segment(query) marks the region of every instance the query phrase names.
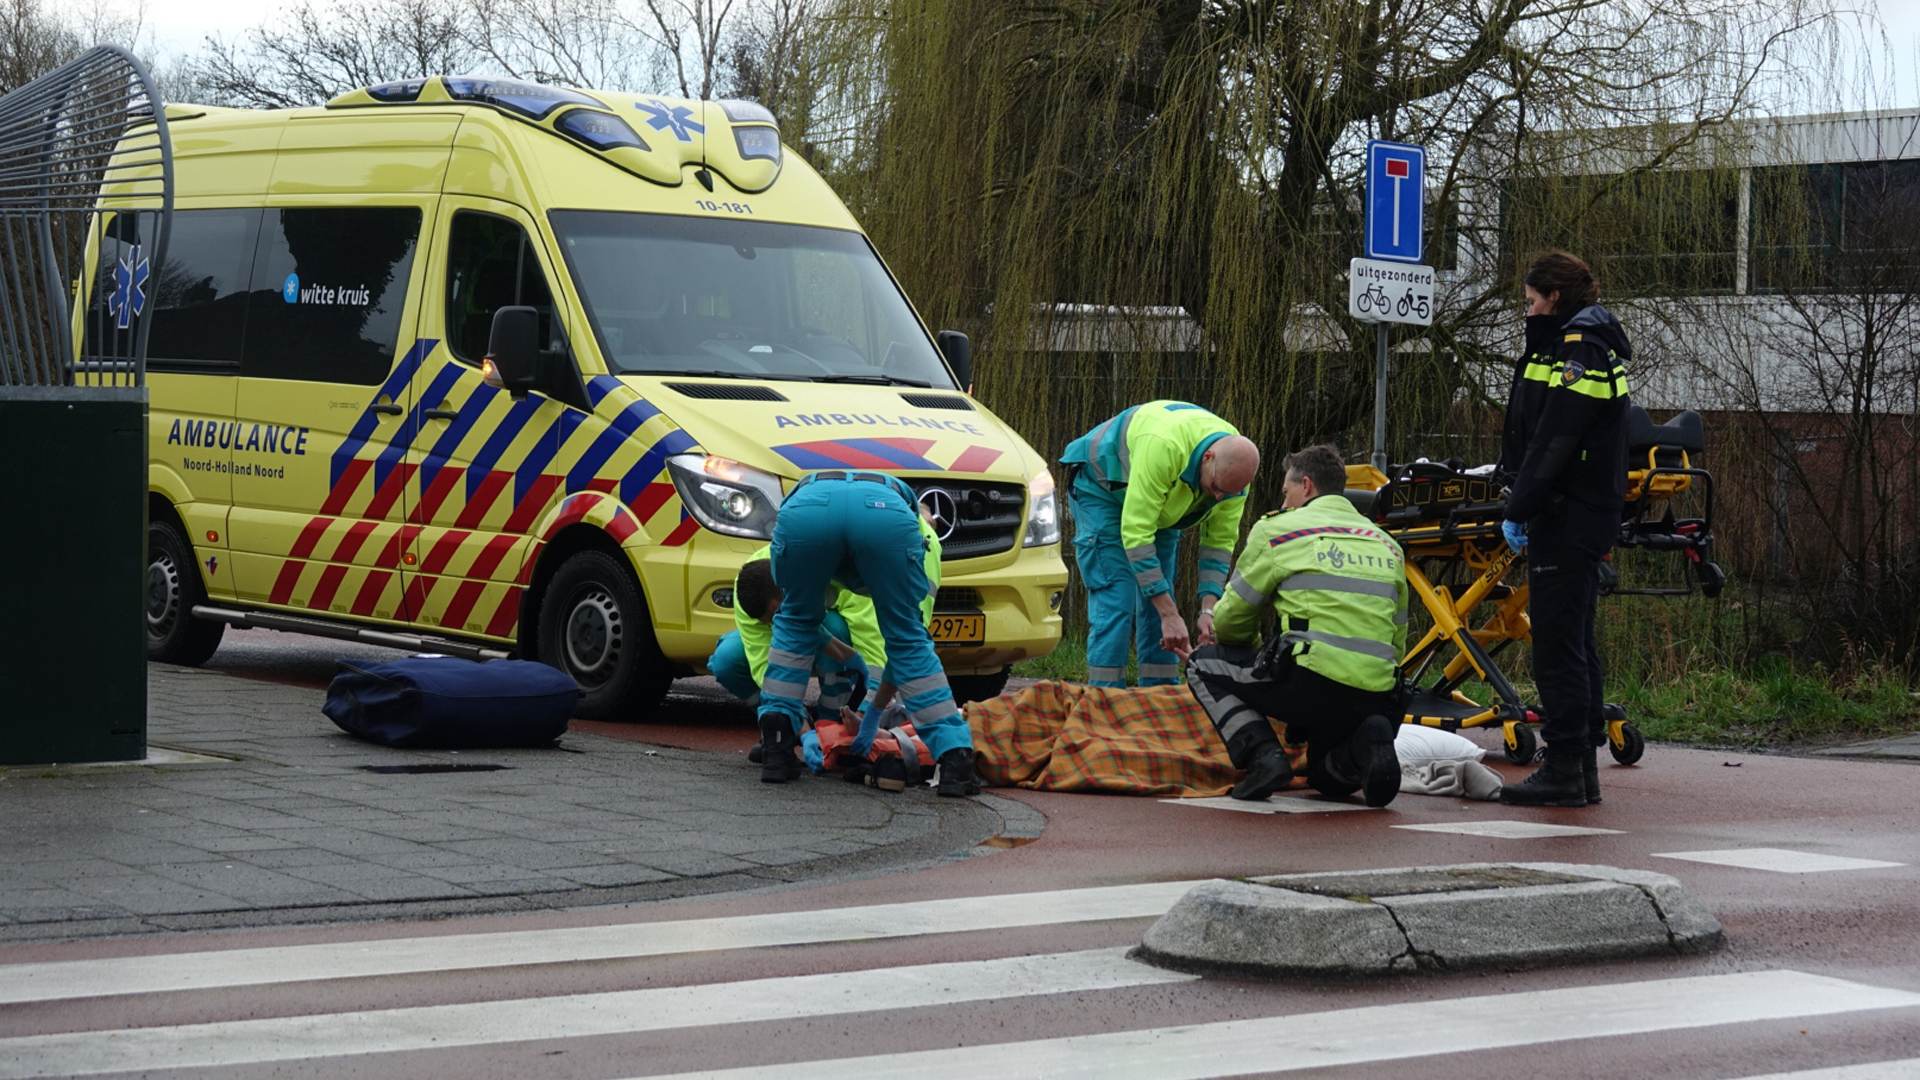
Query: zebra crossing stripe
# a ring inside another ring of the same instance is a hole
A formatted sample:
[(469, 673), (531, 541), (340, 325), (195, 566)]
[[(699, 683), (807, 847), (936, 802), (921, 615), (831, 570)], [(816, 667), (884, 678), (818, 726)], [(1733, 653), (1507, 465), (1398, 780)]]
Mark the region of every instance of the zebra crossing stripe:
[(1199, 881), (1186, 881), (933, 900), (810, 911), (528, 931), (439, 936), (23, 964), (0, 966), (0, 1004), (537, 964), (591, 961), (761, 947), (850, 941), (1159, 916)]
[(6, 1080), (176, 1068), (205, 1069), (344, 1056), (586, 1037), (859, 1013), (879, 1008), (897, 1009), (1194, 981), (1196, 977), (1155, 968), (1126, 959), (1124, 948), (900, 967), (691, 986), (253, 1020), (0, 1038), (0, 1077)]
[(1767, 971), (1529, 992), (1123, 1032), (657, 1076), (649, 1080), (953, 1080), (1041, 1078), (1100, 1080), (1117, 1076), (1152, 1077), (1156, 1080), (1198, 1080), (1354, 1065), (1575, 1040), (1894, 1008), (1920, 1008), (1920, 995), (1792, 971)]

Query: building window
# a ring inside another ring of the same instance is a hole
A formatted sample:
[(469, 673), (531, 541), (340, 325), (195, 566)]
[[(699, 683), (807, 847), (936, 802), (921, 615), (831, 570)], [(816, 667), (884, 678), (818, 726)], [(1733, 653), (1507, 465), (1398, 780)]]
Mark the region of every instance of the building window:
[(1753, 169), (1753, 287), (1756, 292), (1879, 290), (1909, 291), (1920, 282), (1920, 159), (1759, 168)]

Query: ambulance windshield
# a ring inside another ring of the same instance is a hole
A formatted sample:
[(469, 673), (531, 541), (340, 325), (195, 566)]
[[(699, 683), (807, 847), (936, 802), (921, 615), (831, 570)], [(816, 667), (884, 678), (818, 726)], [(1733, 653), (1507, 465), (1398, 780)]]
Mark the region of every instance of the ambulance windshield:
[(852, 231), (766, 222), (603, 211), (553, 211), (550, 217), (604, 356), (614, 372), (786, 380), (807, 380), (953, 388), (953, 380), (928, 335), (863, 236)]

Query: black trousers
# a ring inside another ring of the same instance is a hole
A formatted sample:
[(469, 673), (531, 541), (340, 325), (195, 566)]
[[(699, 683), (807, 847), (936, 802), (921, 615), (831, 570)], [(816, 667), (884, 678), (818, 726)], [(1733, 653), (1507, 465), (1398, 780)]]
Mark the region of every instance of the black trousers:
[(1529, 600), (1534, 674), (1542, 713), (1541, 734), (1550, 751), (1580, 751), (1604, 741), (1603, 672), (1598, 652), (1595, 627), (1600, 561), (1618, 533), (1618, 515), (1568, 502), (1529, 524), (1528, 566)]
[(1254, 649), (1217, 643), (1195, 649), (1187, 665), (1189, 685), (1212, 720), (1236, 766), (1245, 770), (1264, 747), (1279, 743), (1268, 718), (1286, 723), (1290, 739), (1307, 738), (1308, 783), (1328, 794), (1350, 794), (1358, 786), (1331, 778), (1324, 765), (1329, 754), (1345, 745), (1368, 715), (1381, 714), (1398, 722), (1396, 696), (1392, 693), (1360, 690), (1295, 665), (1268, 679), (1253, 675)]

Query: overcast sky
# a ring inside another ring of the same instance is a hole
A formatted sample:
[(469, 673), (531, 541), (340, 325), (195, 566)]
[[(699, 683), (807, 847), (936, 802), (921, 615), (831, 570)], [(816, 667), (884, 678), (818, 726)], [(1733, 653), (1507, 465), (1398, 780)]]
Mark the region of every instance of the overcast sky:
[[(163, 62), (198, 50), (206, 35), (217, 33), (233, 40), (288, 5), (288, 0), (265, 4), (255, 0), (146, 0), (145, 23)], [(1880, 0), (1880, 14), (1896, 54), (1897, 69), (1891, 73), (1887, 94), (1875, 103), (1881, 107), (1920, 107), (1920, 67), (1914, 60), (1920, 53), (1920, 0)], [(102, 0), (110, 6), (129, 8), (139, 0)], [(83, 5), (92, 0), (52, 0), (57, 5)], [(332, 7), (333, 0), (314, 0), (316, 8)]]

